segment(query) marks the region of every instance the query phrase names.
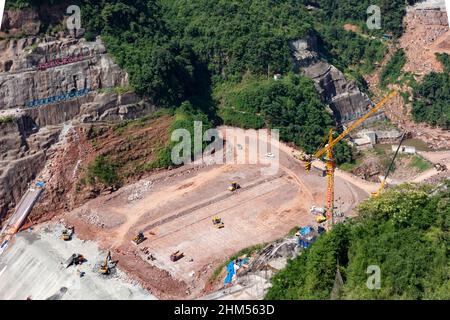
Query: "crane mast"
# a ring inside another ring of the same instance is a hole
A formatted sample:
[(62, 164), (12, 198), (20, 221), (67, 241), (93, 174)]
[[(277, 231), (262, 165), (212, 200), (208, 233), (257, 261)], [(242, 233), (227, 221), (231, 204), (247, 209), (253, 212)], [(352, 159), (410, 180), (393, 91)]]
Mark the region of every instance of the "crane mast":
[(397, 95), (397, 91), (392, 91), (377, 104), (366, 114), (354, 122), (337, 137), (333, 140), (333, 130), (330, 128), (328, 139), (328, 144), (323, 148), (319, 150), (313, 155), (307, 156), (305, 165), (305, 169), (308, 173), (311, 170), (312, 160), (317, 159), (325, 155), (327, 187), (326, 202), (326, 208), (327, 228), (330, 229), (334, 223), (334, 177), (336, 164), (333, 150), (335, 145), (366, 120), (373, 115), (392, 98)]

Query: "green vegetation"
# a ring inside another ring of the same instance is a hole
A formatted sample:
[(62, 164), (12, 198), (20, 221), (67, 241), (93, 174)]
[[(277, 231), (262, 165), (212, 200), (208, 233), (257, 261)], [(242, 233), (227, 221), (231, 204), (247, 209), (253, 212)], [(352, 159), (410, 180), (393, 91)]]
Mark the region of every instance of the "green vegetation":
[(450, 57), (447, 55), (442, 54), (438, 55), (438, 59), (443, 63), (445, 71), (441, 73), (433, 72), (426, 75), (421, 83), (417, 85), (416, 91), (414, 93), (414, 99), (412, 111), (413, 119), (418, 122), (425, 122), (434, 126), (438, 126), (446, 129), (450, 128), (450, 67), (449, 69)]
[(0, 124), (2, 124), (13, 123), (16, 119), (16, 117), (11, 115), (6, 116), (0, 117)]
[[(333, 124), (332, 116), (327, 113), (314, 87), (313, 80), (290, 74), (278, 81), (273, 80), (247, 76), (238, 84), (227, 83), (217, 87), (214, 97), (221, 104), (220, 114), (225, 124), (235, 126), (258, 129), (264, 127), (280, 129), (280, 140), (293, 142), (309, 153), (314, 153)], [(351, 148), (343, 143), (336, 146), (336, 156), (338, 163), (352, 160)]]
[(350, 172), (358, 167), (362, 164), (362, 159), (361, 157), (357, 157), (353, 162), (349, 162), (343, 163), (339, 166), (339, 170), (340, 169), (344, 171)]
[(444, 68), (445, 72), (449, 73), (450, 71), (450, 55), (449, 55), (445, 53), (437, 53), (436, 55), (438, 60), (441, 62)]
[(415, 155), (414, 155), (411, 160), (410, 164), (409, 165), (410, 167), (415, 168), (422, 172), (432, 168), (432, 167), (431, 163), (419, 156)]
[[(175, 109), (185, 102), (189, 103), (196, 112), (204, 114), (213, 124), (227, 123), (249, 128), (259, 128), (266, 126), (280, 129), (282, 140), (292, 141), (308, 151), (315, 150), (329, 127), (334, 125), (323, 104), (319, 103), (310, 82), (300, 77), (286, 76), (294, 70), (289, 42), (310, 35), (317, 35), (319, 50), (323, 57), (344, 71), (347, 76), (357, 82), (363, 90), (368, 88), (361, 74), (372, 72), (375, 64), (381, 60), (385, 52), (384, 44), (371, 35), (378, 37), (384, 33), (400, 35), (405, 5), (404, 0), (349, 1), (311, 0), (247, 0), (198, 0), (194, 1), (178, 0), (81, 0), (74, 3), (80, 3), (83, 14), (83, 25), (90, 40), (99, 34), (116, 62), (129, 73), (131, 85), (135, 92), (152, 100), (156, 105)], [(235, 99), (228, 97), (227, 101), (213, 99), (212, 93), (221, 94), (226, 87), (233, 88), (242, 98), (255, 96), (255, 90), (264, 93), (263, 105), (233, 106)], [(374, 3), (381, 7), (383, 30), (368, 31), (364, 26), (367, 19), (367, 8)], [(337, 157), (341, 163), (351, 159), (351, 150), (342, 143), (337, 149)], [(261, 77), (271, 77), (275, 73), (280, 73), (289, 79), (278, 84), (266, 83)], [(361, 26), (361, 34), (343, 30), (343, 25), (348, 22)], [(42, 4), (40, 0), (16, 0), (11, 3), (19, 6), (29, 3), (35, 6)], [(160, 151), (160, 163), (167, 163), (167, 148)], [(248, 75), (256, 79), (257, 84), (247, 85), (244, 78)], [(305, 5), (313, 5), (318, 9), (308, 10)], [(249, 114), (253, 109), (261, 112)], [(239, 92), (239, 86), (247, 86)]]
[(112, 162), (110, 158), (103, 156), (97, 156), (93, 163), (89, 166), (88, 171), (87, 179), (89, 183), (93, 184), (98, 181), (108, 186), (118, 185), (120, 182), (117, 172), (118, 165)]
[(353, 32), (343, 30), (343, 23), (336, 25), (327, 23), (320, 26), (321, 46), (324, 57), (331, 63), (344, 72), (348, 78), (356, 81), (361, 89), (367, 89), (367, 85), (361, 75), (372, 73), (375, 69), (376, 63), (381, 61), (387, 51), (384, 45), (380, 40), (363, 37)]
[[(188, 131), (192, 139), (194, 139), (194, 122), (197, 121), (202, 123), (202, 138), (205, 131), (212, 128), (213, 125), (206, 115), (194, 109), (192, 105), (188, 102), (185, 102), (174, 112), (175, 118), (169, 129), (169, 136), (171, 136), (174, 131), (178, 129), (184, 129)], [(172, 160), (172, 148), (182, 141), (172, 141), (165, 146), (161, 148), (158, 152), (157, 158), (153, 161), (145, 165), (144, 170), (151, 170), (151, 169), (167, 167), (173, 165)], [(194, 160), (194, 156), (202, 151), (206, 144), (202, 142), (201, 149), (196, 149), (196, 146), (192, 140), (191, 159), (189, 160)]]
[[(348, 222), (336, 225), (331, 232), (324, 234), (311, 246), (272, 279), (273, 286), (267, 294), (266, 299), (329, 299), (335, 281), (336, 271), (338, 267), (344, 283), (340, 289), (337, 298), (344, 299), (450, 299), (450, 258), (447, 251), (450, 246), (450, 195), (448, 182), (445, 187), (433, 191), (431, 186), (417, 187), (405, 185), (386, 191), (379, 197), (368, 200), (359, 206), (359, 217)], [(369, 275), (365, 272), (370, 265), (378, 265), (381, 271), (381, 290), (371, 290), (367, 288), (366, 283)]]
[[(401, 35), (403, 31), (402, 19), (406, 11), (406, 3), (413, 4), (418, 0), (361, 0), (357, 1), (347, 0), (341, 0), (337, 1), (329, 0), (304, 0), (301, 2), (310, 4), (319, 8), (317, 15), (322, 22), (332, 23), (346, 21), (355, 23), (362, 27), (364, 32), (369, 32), (374, 35), (391, 34), (397, 37)], [(380, 7), (382, 20), (381, 30), (368, 30), (366, 23), (368, 17), (367, 10), (372, 5), (376, 5)]]
[(397, 83), (401, 74), (401, 71), (406, 62), (406, 55), (403, 49), (398, 49), (387, 64), (383, 69), (380, 78), (380, 85), (382, 88), (386, 88), (388, 84), (392, 84)]

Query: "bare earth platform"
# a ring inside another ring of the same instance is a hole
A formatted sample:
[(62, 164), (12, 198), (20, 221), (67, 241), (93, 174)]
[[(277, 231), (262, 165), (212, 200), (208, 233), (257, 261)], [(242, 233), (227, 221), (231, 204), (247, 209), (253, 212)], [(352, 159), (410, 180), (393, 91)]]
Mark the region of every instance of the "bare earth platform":
[[(271, 242), (284, 237), (293, 227), (315, 224), (315, 218), (308, 210), (313, 205), (323, 206), (325, 202), (325, 178), (313, 173), (307, 175), (301, 162), (294, 158), (294, 150), (281, 143), (279, 150), (271, 149), (272, 155), (265, 159), (279, 164), (278, 169), (268, 176), (261, 169), (268, 166), (260, 164), (189, 165), (172, 170), (160, 172), (111, 194), (98, 197), (75, 210), (58, 217), (67, 225), (74, 225), (77, 238), (66, 243), (59, 238), (62, 227), (59, 220), (40, 226), (36, 230), (19, 233), (0, 258), (0, 299), (116, 299), (189, 299), (201, 297), (217, 289), (208, 285), (208, 279), (218, 266), (240, 250), (254, 245)], [(337, 210), (349, 216), (354, 214), (353, 209), (361, 201), (367, 198), (375, 186), (338, 171), (335, 182)], [(105, 257), (107, 251), (111, 251), (113, 260), (118, 260), (118, 271), (108, 279), (98, 273), (98, 265)], [(74, 266), (67, 268), (62, 264), (74, 253), (83, 254), (89, 261), (78, 268), (86, 274), (82, 279)], [(138, 232), (143, 232), (146, 240), (137, 246), (131, 242)], [(213, 226), (212, 219), (218, 215), (224, 223), (224, 228), (218, 229)], [(182, 252), (185, 256), (174, 263), (169, 257), (176, 251)], [(232, 182), (238, 182), (241, 188), (231, 193), (228, 188)]]

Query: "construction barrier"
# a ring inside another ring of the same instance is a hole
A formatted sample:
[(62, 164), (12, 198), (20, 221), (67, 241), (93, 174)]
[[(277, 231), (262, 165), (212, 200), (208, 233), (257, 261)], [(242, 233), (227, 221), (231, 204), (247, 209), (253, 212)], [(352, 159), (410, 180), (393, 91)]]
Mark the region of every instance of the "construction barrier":
[(75, 98), (81, 97), (87, 95), (91, 90), (87, 88), (76, 91), (73, 91), (60, 95), (50, 97), (43, 99), (34, 100), (26, 103), (27, 108), (31, 108), (45, 105), (69, 100)]
[[(59, 58), (56, 58), (58, 54), (52, 54), (52, 58), (47, 62), (38, 64), (36, 68), (41, 71), (45, 71), (46, 69), (55, 67), (68, 64), (85, 60), (92, 57), (90, 51), (88, 47), (84, 47), (75, 52), (71, 56), (61, 57), (63, 53), (59, 53)], [(95, 53), (94, 56), (96, 56), (98, 52), (97, 46), (94, 49)]]

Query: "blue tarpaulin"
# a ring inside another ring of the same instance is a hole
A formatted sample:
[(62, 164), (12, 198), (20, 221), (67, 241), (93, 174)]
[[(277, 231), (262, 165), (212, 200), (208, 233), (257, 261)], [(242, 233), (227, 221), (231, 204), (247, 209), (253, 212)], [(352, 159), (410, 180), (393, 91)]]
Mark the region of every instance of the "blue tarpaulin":
[(307, 241), (300, 239), (299, 241), (299, 245), (300, 247), (305, 249), (309, 247), (312, 244), (308, 241)]
[(42, 188), (44, 188), (45, 184), (44, 182), (40, 181), (38, 182), (36, 182), (36, 186)]
[(304, 227), (300, 229), (300, 233), (302, 236), (306, 236), (307, 235), (311, 232), (312, 232), (312, 228), (310, 227)]
[(234, 267), (234, 261), (231, 261), (227, 266), (227, 273), (228, 273), (226, 278), (225, 279), (224, 283), (227, 284), (232, 282), (232, 278), (233, 278), (235, 272)]

